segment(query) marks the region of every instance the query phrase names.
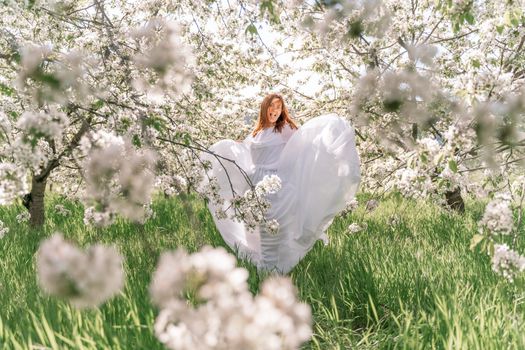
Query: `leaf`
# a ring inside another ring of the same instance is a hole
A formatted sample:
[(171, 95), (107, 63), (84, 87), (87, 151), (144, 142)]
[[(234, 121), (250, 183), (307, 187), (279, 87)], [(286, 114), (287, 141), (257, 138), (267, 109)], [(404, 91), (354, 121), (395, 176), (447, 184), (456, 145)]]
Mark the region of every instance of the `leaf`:
[(0, 83), (0, 93), (7, 96), (12, 96), (15, 90), (12, 88), (2, 83)]
[(104, 102), (104, 101), (100, 99), (98, 100), (92, 104), (92, 108), (93, 110), (97, 110), (101, 108), (102, 106), (103, 108)]
[(139, 135), (135, 134), (134, 134), (132, 138), (132, 144), (135, 146), (140, 148), (142, 145)]
[(454, 22), (453, 25), (453, 32), (455, 33), (459, 32), (460, 28), (460, 23), (458, 22)]
[(475, 234), (472, 238), (471, 240), (470, 247), (471, 250), (475, 250), (474, 249), (485, 237), (484, 235), (480, 234)]
[(246, 29), (245, 33), (251, 33), (252, 35), (257, 34), (257, 29), (255, 25), (254, 24), (250, 24)]
[(494, 256), (495, 247), (494, 246), (494, 242), (492, 241), (490, 241), (488, 245), (488, 249), (487, 247), (488, 253), (491, 257)]
[(36, 80), (40, 81), (48, 85), (52, 88), (56, 90), (60, 88), (61, 83), (59, 79), (54, 76), (53, 74), (46, 73), (42, 73), (35, 76), (35, 80)]
[(459, 172), (458, 171), (458, 169), (457, 162), (455, 160), (450, 160), (448, 163), (449, 168), (455, 173)]
[(469, 12), (467, 12), (464, 16), (466, 21), (470, 24), (473, 25), (475, 20), (473, 15)]

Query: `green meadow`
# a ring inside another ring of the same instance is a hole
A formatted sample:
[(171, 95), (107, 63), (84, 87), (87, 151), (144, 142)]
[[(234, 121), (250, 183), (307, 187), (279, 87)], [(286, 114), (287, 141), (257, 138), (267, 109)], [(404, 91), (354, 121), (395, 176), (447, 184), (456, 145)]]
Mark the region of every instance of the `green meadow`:
[[(467, 202), (466, 214), (459, 215), (427, 203), (410, 201), (392, 195), (381, 201), (375, 210), (369, 212), (364, 209), (365, 196), (358, 197), (361, 204), (356, 211), (336, 218), (328, 231), (330, 242), (326, 247), (319, 240), (312, 250), (290, 274), (301, 300), (311, 305), (313, 313), (313, 338), (303, 345), (305, 349), (525, 349), (525, 285), (522, 277), (511, 284), (494, 273), (488, 256), (469, 249), (470, 239), (477, 231), (477, 222), (483, 213), (483, 203)], [(151, 303), (148, 292), (151, 277), (161, 252), (182, 246), (192, 253), (204, 245), (225, 246), (204, 203), (191, 196), (181, 196), (173, 199), (156, 198), (153, 207), (157, 215), (142, 225), (121, 221), (102, 229), (87, 227), (83, 224), (83, 210), (80, 204), (53, 197), (48, 200), (46, 226), (40, 230), (32, 230), (24, 223), (18, 223), (15, 217), (25, 209), (20, 205), (0, 207), (0, 219), (11, 229), (0, 242), (0, 349), (163, 349), (153, 334), (153, 324), (158, 311)], [(105, 303), (98, 309), (78, 310), (61, 300), (45, 295), (37, 285), (35, 259), (40, 242), (58, 230), (68, 239), (84, 247), (96, 242), (116, 245), (125, 258), (126, 285), (122, 293)], [(257, 274), (256, 268), (244, 260), (238, 262), (250, 272), (249, 282), (252, 293), (257, 293), (259, 286), (267, 276)], [(55, 204), (62, 204), (73, 213), (67, 217), (60, 216), (54, 209)], [(354, 221), (367, 228), (359, 233), (350, 233), (345, 229)], [(520, 236), (522, 251), (525, 247), (524, 238)]]

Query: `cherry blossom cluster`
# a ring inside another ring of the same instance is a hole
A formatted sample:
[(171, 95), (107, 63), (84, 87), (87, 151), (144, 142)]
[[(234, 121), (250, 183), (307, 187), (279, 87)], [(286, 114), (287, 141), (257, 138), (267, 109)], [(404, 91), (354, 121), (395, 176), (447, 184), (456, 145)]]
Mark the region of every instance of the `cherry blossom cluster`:
[[(85, 213), (85, 222), (91, 222), (97, 225), (106, 225), (111, 223), (117, 213), (131, 220), (140, 221), (144, 220), (146, 213), (145, 205), (150, 203), (155, 181), (154, 166), (156, 158), (155, 154), (147, 149), (136, 149), (130, 141), (106, 131), (101, 130), (87, 135), (81, 140), (81, 151), (84, 157), (83, 161), (84, 173), (87, 188), (85, 202), (88, 206)], [(92, 202), (94, 206), (89, 206)]]
[(176, 96), (180, 94), (189, 92), (193, 78), (188, 66), (194, 64), (192, 51), (188, 45), (182, 43), (180, 33), (180, 29), (174, 22), (170, 22), (160, 18), (153, 18), (145, 26), (134, 30), (131, 35), (135, 39), (139, 49), (133, 59), (139, 68), (146, 70), (145, 74), (138, 75), (133, 81), (133, 86), (138, 90), (146, 93), (149, 98), (154, 101), (162, 101), (162, 96), (167, 93)]
[(29, 211), (25, 211), (25, 210), (20, 213), (16, 215), (16, 219), (18, 223), (21, 223), (28, 222), (30, 218), (30, 214)]
[(352, 234), (360, 232), (364, 230), (366, 230), (367, 226), (366, 222), (364, 225), (360, 225), (357, 223), (351, 223), (347, 228), (347, 232)]
[(5, 226), (4, 222), (0, 220), (0, 239), (4, 237), (9, 231), (9, 228)]
[[(513, 245), (515, 246), (518, 233), (515, 227), (519, 227), (521, 222), (521, 215), (520, 215), (516, 226), (514, 222), (514, 210), (523, 211), (523, 193), (497, 192), (494, 197), (486, 206), (483, 216), (478, 224), (479, 233), (472, 238), (471, 245), (471, 249), (479, 245), (491, 256), (492, 262), (492, 269), (512, 283), (515, 277), (521, 272), (525, 271), (525, 258), (512, 248), (506, 243), (498, 243), (499, 240), (505, 239), (511, 236)], [(523, 178), (519, 177), (512, 183), (507, 184), (509, 188), (523, 187)]]
[(245, 223), (246, 227), (251, 231), (260, 225), (271, 234), (276, 234), (278, 231), (280, 226), (276, 219), (271, 219), (266, 216), (267, 212), (271, 206), (268, 196), (269, 195), (277, 193), (281, 188), (281, 179), (276, 175), (265, 175), (263, 179), (256, 184), (253, 190), (251, 189), (247, 190), (242, 197), (238, 196), (234, 197), (232, 201), (233, 206), (237, 209), (237, 213), (233, 217), (234, 219), (241, 220)]
[(65, 206), (61, 204), (57, 204), (56, 206), (55, 204), (55, 210), (57, 214), (63, 217), (67, 217), (70, 216), (71, 212), (72, 211), (64, 207)]
[(486, 229), (492, 234), (510, 235), (513, 230), (514, 225), (511, 197), (509, 193), (498, 193), (493, 200), (486, 205), (484, 215), (479, 223), (480, 229)]
[(124, 273), (122, 257), (114, 247), (108, 247), (98, 244), (90, 246), (85, 252), (64, 240), (61, 234), (57, 233), (50, 238), (42, 242), (37, 253), (37, 269), (38, 281), (43, 290), (54, 296), (66, 299), (73, 305), (80, 308), (89, 307), (96, 307), (122, 290), (124, 283)]
[(343, 217), (350, 213), (356, 210), (359, 205), (359, 203), (356, 198), (353, 199), (345, 205), (345, 208), (338, 214)]
[(366, 0), (358, 1), (344, 0), (346, 1), (328, 2), (324, 2), (327, 9), (324, 13), (321, 19), (311, 16), (305, 18), (302, 24), (315, 27), (313, 28), (326, 36), (330, 31), (332, 34), (337, 32), (344, 33), (344, 36), (351, 38), (357, 38), (362, 35), (377, 36), (382, 36), (390, 23), (390, 17), (387, 10), (383, 5), (381, 0)]
[(84, 58), (86, 55), (79, 51), (62, 52), (55, 50), (51, 44), (41, 45), (29, 43), (21, 48), (21, 56), (20, 69), (18, 73), (17, 82), (19, 89), (25, 90), (37, 101), (43, 102), (45, 101), (58, 103), (64, 105), (70, 102), (82, 101), (90, 92), (90, 88), (86, 81), (85, 77), (86, 71), (96, 65), (96, 60)]
[(0, 165), (0, 205), (3, 205), (11, 203), (19, 196), (27, 192), (28, 190), (28, 185), (25, 179), (25, 171), (20, 167), (13, 163), (3, 162)]
[(187, 190), (188, 184), (187, 179), (177, 174), (171, 175), (172, 176), (166, 174), (157, 176), (155, 186), (158, 189), (168, 197), (174, 196), (178, 194)]
[(284, 277), (269, 278), (263, 283), (260, 293), (254, 297), (249, 290), (247, 282), (248, 273), (245, 269), (236, 267), (236, 259), (223, 248), (213, 248), (206, 246), (192, 255), (180, 248), (174, 252), (166, 252), (161, 256), (150, 287), (150, 291), (153, 302), (161, 309), (155, 323), (155, 333), (158, 339), (170, 349), (299, 349), (300, 345), (311, 337), (311, 311), (309, 306), (298, 301), (295, 288), (289, 279)]
[(515, 277), (521, 272), (525, 271), (525, 257), (520, 255), (515, 251), (509, 248), (507, 244), (494, 244), (494, 254), (492, 257), (492, 269), (504, 277), (511, 282), (513, 282)]

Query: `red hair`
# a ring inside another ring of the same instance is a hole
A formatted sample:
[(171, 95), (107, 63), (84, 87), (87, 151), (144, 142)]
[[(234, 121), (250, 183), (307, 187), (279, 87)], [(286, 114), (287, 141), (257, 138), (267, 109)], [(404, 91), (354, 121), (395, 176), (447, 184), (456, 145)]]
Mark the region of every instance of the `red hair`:
[(271, 127), (272, 125), (268, 118), (268, 109), (274, 99), (277, 98), (281, 101), (282, 105), (282, 109), (280, 115), (275, 123), (274, 132), (276, 131), (281, 132), (283, 127), (287, 123), (293, 128), (297, 129), (298, 128), (294, 121), (290, 118), (289, 113), (285, 105), (283, 97), (281, 95), (273, 93), (266, 96), (261, 104), (257, 125), (252, 133), (252, 136), (256, 136), (258, 132), (267, 127)]

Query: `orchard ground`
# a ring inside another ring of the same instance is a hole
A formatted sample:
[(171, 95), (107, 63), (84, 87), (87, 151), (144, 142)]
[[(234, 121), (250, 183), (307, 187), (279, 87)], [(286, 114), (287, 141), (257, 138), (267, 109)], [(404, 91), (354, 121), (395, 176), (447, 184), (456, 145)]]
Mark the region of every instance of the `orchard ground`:
[[(471, 237), (477, 232), (477, 222), (483, 214), (483, 203), (468, 201), (466, 213), (460, 216), (424, 202), (409, 201), (392, 194), (370, 213), (364, 209), (365, 196), (358, 197), (361, 204), (355, 212), (336, 218), (328, 231), (330, 242), (326, 247), (319, 240), (313, 249), (290, 274), (302, 300), (312, 305), (314, 337), (304, 345), (304, 349), (525, 349), (525, 291), (523, 277), (511, 284), (492, 271), (489, 257), (469, 249)], [(203, 202), (192, 197), (181, 196), (171, 199), (157, 198), (152, 206), (157, 215), (143, 225), (133, 224), (122, 220), (105, 229), (89, 228), (83, 225), (83, 209), (80, 204), (53, 197), (47, 203), (47, 221), (43, 230), (32, 230), (24, 223), (18, 223), (15, 217), (25, 209), (20, 205), (0, 207), (0, 219), (11, 229), (0, 242), (0, 344), (2, 349), (163, 349), (153, 333), (153, 324), (158, 311), (151, 303), (148, 292), (151, 277), (161, 252), (181, 246), (192, 252), (204, 245), (225, 246)], [(64, 302), (45, 295), (38, 287), (35, 270), (35, 257), (40, 241), (59, 230), (67, 238), (84, 246), (97, 242), (116, 245), (125, 257), (126, 287), (122, 293), (95, 310), (78, 310)], [(254, 294), (266, 276), (257, 274), (256, 269), (247, 262), (239, 261), (250, 272), (249, 285)], [(62, 204), (73, 212), (67, 217), (62, 216), (54, 210), (55, 204)], [(348, 233), (347, 226), (355, 222), (367, 229), (356, 233)], [(520, 251), (525, 247), (524, 237), (519, 237)]]

